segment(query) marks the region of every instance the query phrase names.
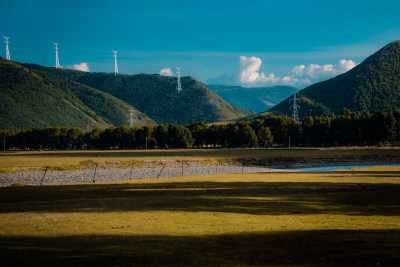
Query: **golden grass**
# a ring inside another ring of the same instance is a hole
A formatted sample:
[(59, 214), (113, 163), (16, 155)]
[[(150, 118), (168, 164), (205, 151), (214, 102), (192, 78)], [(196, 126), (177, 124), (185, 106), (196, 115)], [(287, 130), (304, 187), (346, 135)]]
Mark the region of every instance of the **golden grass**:
[(370, 168), (327, 172), (294, 173), (226, 174), (210, 176), (194, 176), (154, 179), (140, 179), (115, 183), (78, 184), (36, 187), (29, 186), (0, 188), (0, 257), (4, 260), (14, 260), (16, 264), (53, 265), (150, 265), (242, 265), (327, 265), (331, 263), (338, 265), (400, 265), (400, 167), (374, 167)]
[(84, 162), (91, 161), (95, 163), (103, 162), (121, 162), (129, 167), (131, 161), (138, 162), (149, 160), (157, 161), (164, 160), (208, 160), (212, 162), (216, 160), (226, 160), (249, 159), (253, 158), (260, 159), (291, 158), (309, 159), (321, 157), (333, 157), (390, 156), (400, 157), (400, 149), (391, 147), (375, 148), (304, 148), (286, 149), (282, 148), (262, 149), (182, 149), (160, 150), (122, 150), (116, 151), (112, 150), (102, 151), (34, 151), (12, 152), (0, 153), (0, 170), (9, 171), (14, 169), (21, 170), (27, 170), (49, 166), (53, 168), (65, 169), (68, 170), (81, 168)]

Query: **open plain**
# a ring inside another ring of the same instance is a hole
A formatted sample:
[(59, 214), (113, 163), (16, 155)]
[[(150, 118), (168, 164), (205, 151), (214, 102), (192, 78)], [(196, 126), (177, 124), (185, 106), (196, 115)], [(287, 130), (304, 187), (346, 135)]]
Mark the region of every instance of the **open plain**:
[[(210, 266), (277, 266), (284, 265), (307, 266), (343, 265), (350, 266), (395, 266), (400, 264), (400, 166), (378, 166), (369, 168), (320, 172), (279, 172), (245, 173), (171, 177), (147, 179), (139, 178), (121, 181), (37, 186), (28, 186), (18, 182), (11, 186), (0, 188), (0, 257), (7, 266), (83, 266), (92, 265), (115, 266), (187, 266), (191, 265)], [(374, 153), (383, 158), (385, 149), (376, 149)], [(140, 160), (167, 160), (164, 158), (141, 158)], [(313, 159), (319, 151), (309, 150), (302, 154), (313, 153)], [(35, 156), (19, 152), (35, 162)], [(203, 157), (202, 164), (216, 159)], [(396, 156), (396, 148), (385, 154)], [(35, 152), (42, 156), (57, 152)], [(91, 160), (100, 164), (103, 160), (98, 157)], [(117, 159), (107, 156), (107, 163)], [(37, 162), (30, 167), (42, 167)], [(86, 155), (77, 161), (87, 160)], [(191, 156), (184, 160), (194, 160)]]

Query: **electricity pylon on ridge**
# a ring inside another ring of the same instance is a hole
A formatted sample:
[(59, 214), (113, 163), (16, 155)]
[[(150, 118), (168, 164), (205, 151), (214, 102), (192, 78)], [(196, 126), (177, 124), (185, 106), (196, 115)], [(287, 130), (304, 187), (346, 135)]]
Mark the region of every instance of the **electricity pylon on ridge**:
[(178, 78), (177, 79), (177, 85), (176, 89), (177, 93), (181, 93), (182, 91), (181, 81), (180, 78), (181, 78), (180, 75), (180, 71), (181, 67), (176, 67), (177, 69)]
[(6, 40), (5, 42), (6, 44), (6, 58), (7, 60), (11, 60), (10, 58), (9, 45), (8, 47), (9, 42), (8, 39), (11, 37), (7, 37), (3, 36)]
[(289, 98), (289, 104), (291, 101), (293, 102), (291, 107), (289, 108), (293, 110), (292, 117), (292, 118), (298, 122), (299, 122), (298, 109), (300, 109), (300, 105), (299, 107), (298, 103), (300, 100), (297, 96), (298, 92), (296, 92), (290, 100)]
[(114, 63), (115, 63), (114, 65), (115, 77), (118, 73), (117, 58), (117, 52), (119, 51), (114, 51), (113, 49), (114, 57)]
[(56, 57), (55, 62), (56, 62), (55, 64), (55, 68), (60, 68), (58, 53), (58, 44), (60, 43), (53, 43), (55, 46), (55, 53)]

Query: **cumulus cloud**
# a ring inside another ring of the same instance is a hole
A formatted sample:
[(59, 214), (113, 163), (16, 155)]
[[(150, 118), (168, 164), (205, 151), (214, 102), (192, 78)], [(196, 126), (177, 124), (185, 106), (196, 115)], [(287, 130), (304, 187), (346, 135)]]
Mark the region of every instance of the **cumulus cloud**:
[(296, 86), (301, 85), (308, 85), (312, 83), (310, 79), (306, 78), (298, 78), (289, 76), (285, 76), (281, 78), (281, 84), (288, 85)]
[(355, 67), (357, 65), (354, 61), (347, 59), (341, 59), (335, 64), (329, 64), (321, 65), (317, 64), (301, 65), (294, 66), (290, 72), (278, 76), (273, 73), (269, 73), (268, 75), (261, 71), (262, 63), (262, 59), (254, 56), (248, 57), (244, 56), (240, 56), (239, 63), (239, 71), (237, 76), (229, 75), (222, 75), (207, 81), (208, 84), (240, 84), (246, 86), (291, 85), (300, 88), (304, 87), (316, 82), (331, 78), (348, 71)]
[(86, 72), (90, 72), (88, 65), (86, 62), (83, 62), (79, 64), (75, 64), (71, 66), (68, 66), (69, 69), (72, 69), (81, 71)]
[(352, 69), (353, 68), (357, 65), (354, 61), (350, 60), (340, 59), (337, 65), (337, 70), (342, 73), (347, 72), (347, 71)]
[(172, 68), (164, 68), (160, 71), (160, 75), (167, 76), (172, 76), (174, 75), (171, 69)]
[(251, 57), (240, 56), (240, 62), (239, 81), (242, 83), (246, 84), (269, 83), (275, 83), (279, 81), (279, 80), (278, 76), (277, 78), (274, 73), (272, 73), (267, 76), (262, 72), (259, 71), (262, 64), (262, 60), (260, 58), (254, 57), (255, 56)]
[(322, 65), (315, 64), (311, 64), (307, 66), (303, 65), (295, 66), (292, 70), (289, 76), (294, 77), (301, 77), (310, 79), (315, 80), (319, 80), (333, 77), (338, 75), (344, 73), (353, 68), (358, 64), (351, 60), (341, 59), (334, 65), (330, 64)]

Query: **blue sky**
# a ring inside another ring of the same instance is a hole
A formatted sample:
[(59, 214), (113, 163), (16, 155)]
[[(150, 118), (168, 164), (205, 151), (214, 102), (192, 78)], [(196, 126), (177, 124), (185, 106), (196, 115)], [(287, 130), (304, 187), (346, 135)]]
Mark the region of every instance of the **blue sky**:
[[(391, 41), (400, 39), (400, 0), (360, 1), (303, 1), (219, 0), (117, 1), (41, 1), (14, 0), (3, 2), (0, 31), (1, 36), (9, 36), (11, 60), (40, 64), (48, 66), (55, 66), (54, 42), (59, 43), (60, 64), (65, 68), (87, 69), (93, 72), (114, 72), (113, 50), (118, 50), (118, 65), (120, 73), (158, 73), (162, 70), (164, 75), (175, 75), (175, 66), (182, 66), (182, 76), (192, 76), (205, 83), (219, 83), (252, 86), (267, 86), (286, 84), (302, 88), (317, 81), (332, 77), (351, 68)], [(5, 57), (5, 45), (2, 41), (0, 56)]]

